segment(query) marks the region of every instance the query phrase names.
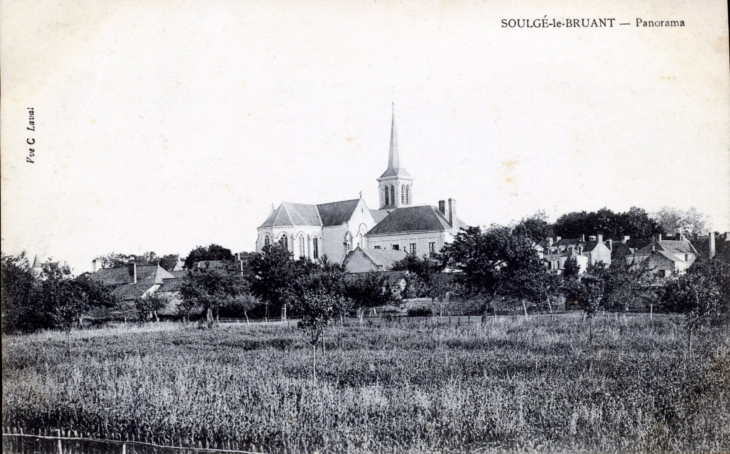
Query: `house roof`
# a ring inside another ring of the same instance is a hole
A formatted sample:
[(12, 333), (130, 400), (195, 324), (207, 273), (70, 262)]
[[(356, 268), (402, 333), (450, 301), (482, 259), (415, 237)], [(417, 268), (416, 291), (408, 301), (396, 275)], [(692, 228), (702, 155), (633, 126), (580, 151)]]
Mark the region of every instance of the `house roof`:
[(370, 210), (370, 212), (376, 224), (380, 222), (387, 217), (390, 213), (390, 211), (386, 210)]
[(328, 226), (341, 225), (349, 220), (357, 206), (360, 199), (354, 199), (315, 205), (287, 202), (283, 202), (280, 206), (273, 210), (264, 222), (260, 227), (289, 226)]
[(660, 241), (655, 241), (648, 245), (643, 247), (636, 252), (637, 255), (650, 255), (654, 249), (660, 252), (666, 252), (672, 254), (693, 254), (698, 255), (697, 251), (691, 243), (687, 240), (682, 241), (672, 240), (658, 240)]
[[(414, 206), (410, 207), (403, 207), (395, 209), (384, 219), (373, 227), (366, 235), (383, 235), (414, 231), (443, 231), (452, 229), (447, 220), (436, 207), (430, 206)], [(464, 223), (457, 219), (459, 227), (465, 227)]]
[(165, 278), (161, 287), (156, 291), (161, 292), (173, 292), (177, 291), (182, 283), (182, 279), (178, 278)]
[[(134, 283), (134, 272), (132, 266), (126, 266), (111, 268), (103, 268), (94, 273), (90, 273), (90, 277), (104, 284), (113, 286)], [(174, 277), (171, 273), (166, 271), (157, 265), (136, 265), (137, 279), (137, 283), (156, 283), (161, 284), (163, 279)]]
[(315, 205), (321, 220), (321, 225), (325, 227), (330, 226), (340, 225), (346, 222), (350, 219), (360, 200), (361, 199), (354, 199)]
[(118, 297), (123, 300), (132, 300), (142, 296), (146, 292), (156, 284), (153, 282), (139, 282), (135, 284), (132, 283), (119, 286), (112, 291), (112, 294)]

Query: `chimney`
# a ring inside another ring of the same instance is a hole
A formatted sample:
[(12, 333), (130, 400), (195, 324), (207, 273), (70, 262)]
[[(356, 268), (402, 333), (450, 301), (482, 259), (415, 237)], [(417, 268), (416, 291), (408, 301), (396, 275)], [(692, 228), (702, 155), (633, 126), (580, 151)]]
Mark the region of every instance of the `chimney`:
[(596, 241), (599, 243), (602, 243), (603, 241), (603, 235), (599, 233), (598, 235), (597, 233), (597, 237)]
[(612, 250), (612, 241), (613, 241), (612, 239), (608, 239), (607, 241), (608, 243), (608, 247), (611, 252)]
[(97, 259), (93, 259), (95, 260), (92, 260), (92, 271), (93, 273), (97, 272)]
[(456, 202), (455, 199), (448, 198), (448, 209), (449, 211), (448, 220), (452, 228), (456, 228), (457, 226), (456, 206)]
[(446, 205), (445, 200), (439, 200), (438, 205), (439, 210), (445, 217), (446, 215)]
[(553, 243), (553, 239), (552, 237), (548, 237), (547, 239), (548, 247), (552, 247)]
[(136, 262), (132, 261), (131, 264), (131, 268), (133, 279), (133, 283), (137, 283), (137, 271)]
[(556, 236), (555, 241), (556, 243), (561, 241), (562, 238), (560, 236)]
[(658, 242), (662, 241), (662, 234), (655, 234), (655, 241)]
[(621, 241), (624, 245), (625, 244), (630, 240), (630, 236), (629, 235), (625, 235), (625, 237), (624, 235)]
[(716, 232), (713, 231), (709, 232), (709, 258), (711, 259), (714, 257), (715, 253), (715, 233)]
[(585, 235), (583, 234), (580, 235), (580, 240), (581, 242), (585, 242)]

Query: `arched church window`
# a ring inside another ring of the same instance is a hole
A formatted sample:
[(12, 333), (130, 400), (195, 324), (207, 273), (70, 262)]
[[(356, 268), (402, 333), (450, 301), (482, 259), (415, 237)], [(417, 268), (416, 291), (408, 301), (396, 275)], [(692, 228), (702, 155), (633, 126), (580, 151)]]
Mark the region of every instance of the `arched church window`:
[(264, 241), (264, 245), (266, 246), (270, 246), (270, 239), (268, 235), (266, 235)]
[(288, 239), (285, 233), (280, 239), (279, 241), (281, 245), (288, 249)]
[(318, 249), (318, 239), (319, 238), (315, 237), (313, 239), (313, 257), (314, 259), (318, 259), (319, 258)]
[(392, 204), (396, 204), (395, 193), (394, 187), (392, 184), (390, 187), (391, 202)]
[(298, 239), (299, 245), (299, 257), (305, 257), (305, 239), (303, 235), (300, 235)]
[(387, 187), (386, 185), (384, 189), (385, 199), (385, 204), (386, 206), (390, 204), (389, 191), (388, 185)]
[(405, 204), (405, 190), (406, 186), (404, 185), (402, 185), (401, 188), (401, 204)]

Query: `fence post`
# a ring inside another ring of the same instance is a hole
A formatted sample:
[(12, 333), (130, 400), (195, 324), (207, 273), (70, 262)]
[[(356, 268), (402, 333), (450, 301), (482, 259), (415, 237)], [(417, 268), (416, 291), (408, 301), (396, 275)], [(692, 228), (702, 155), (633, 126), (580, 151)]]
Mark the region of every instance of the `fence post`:
[(58, 450), (59, 454), (63, 454), (62, 443), (61, 439), (59, 437), (58, 442)]
[(122, 445), (122, 454), (126, 454), (126, 445), (124, 442)]

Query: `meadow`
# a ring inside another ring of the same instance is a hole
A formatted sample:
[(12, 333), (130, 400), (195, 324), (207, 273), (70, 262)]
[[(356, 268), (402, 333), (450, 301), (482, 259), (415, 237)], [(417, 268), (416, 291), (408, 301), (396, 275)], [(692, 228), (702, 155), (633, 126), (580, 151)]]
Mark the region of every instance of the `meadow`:
[(66, 337), (61, 333), (50, 332), (3, 338), (3, 425), (34, 431), (47, 428), (71, 429), (103, 438), (129, 434), (161, 442), (227, 446), (266, 452), (639, 452), (730, 452), (730, 337), (724, 327), (705, 327), (694, 337), (692, 357), (687, 358), (685, 333), (676, 319), (666, 316), (597, 317), (589, 343), (587, 323), (570, 314), (556, 317), (499, 317), (480, 322), (444, 324), (435, 319), (411, 319), (330, 327), (326, 339), (326, 354), (318, 353), (317, 381), (311, 377), (311, 348), (295, 325), (234, 324), (207, 331), (171, 323), (158, 326), (88, 330), (71, 333), (71, 356), (66, 356)]

